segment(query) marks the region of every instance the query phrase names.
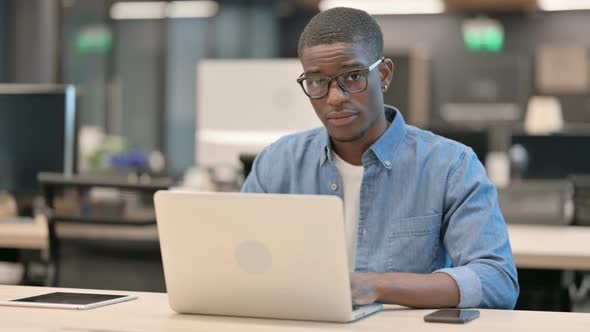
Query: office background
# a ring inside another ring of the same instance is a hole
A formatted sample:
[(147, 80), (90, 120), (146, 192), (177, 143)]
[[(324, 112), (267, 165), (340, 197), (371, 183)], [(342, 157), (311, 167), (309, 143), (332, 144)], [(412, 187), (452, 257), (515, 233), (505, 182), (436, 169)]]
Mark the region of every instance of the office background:
[[(260, 78), (241, 76), (239, 71), (212, 87), (198, 85), (202, 60), (248, 67), (251, 60), (289, 59), (297, 57), (297, 38), (307, 22), (319, 10), (320, 0), (266, 0), (198, 2), (202, 11), (187, 15), (191, 1), (141, 3), (105, 0), (1, 0), (0, 5), (0, 84), (70, 84), (76, 87), (77, 170), (81, 173), (119, 176), (130, 169), (100, 162), (101, 156), (118, 154), (132, 159), (134, 151), (151, 160), (151, 176), (170, 179), (173, 184), (190, 183), (202, 186), (207, 176), (216, 181), (205, 186), (230, 191), (240, 185), (235, 170), (204, 173), (194, 166), (199, 165), (199, 133), (201, 116), (211, 110), (201, 108), (204, 93), (230, 97)], [(472, 146), (499, 187), (502, 208), (508, 222), (570, 224), (583, 219), (584, 198), (567, 198), (572, 175), (590, 173), (590, 85), (590, 9), (552, 10), (551, 1), (518, 0), (508, 1), (447, 1), (442, 13), (376, 15), (385, 37), (385, 53), (398, 65), (386, 102), (398, 107), (409, 122)], [(122, 236), (109, 240), (76, 236), (61, 243), (60, 286), (159, 291), (164, 290), (158, 247), (151, 231), (130, 229), (134, 242)], [(527, 308), (571, 310), (569, 288), (560, 287), (565, 282), (580, 286), (586, 275), (580, 272), (549, 270), (542, 279), (535, 272), (521, 271)], [(549, 123), (526, 119), (535, 109), (543, 114), (558, 112), (557, 120)], [(261, 84), (256, 98), (273, 98), (271, 89)], [(84, 149), (98, 137), (111, 139), (92, 151)], [(253, 112), (257, 104), (244, 104), (241, 109), (223, 110), (227, 112)], [(494, 36), (473, 41), (469, 35), (486, 30)], [(586, 310), (587, 296), (581, 296), (576, 310)], [(11, 260), (21, 260), (22, 256), (8, 250), (4, 255)], [(569, 201), (580, 202), (575, 213), (568, 213)], [(251, 150), (242, 156), (243, 167), (247, 168)], [(548, 202), (543, 213), (538, 213), (539, 201)], [(113, 193), (101, 192), (93, 197), (109, 196)], [(112, 270), (121, 272), (113, 279)], [(271, 82), (272, 75), (261, 78)], [(140, 7), (124, 7), (130, 3)]]

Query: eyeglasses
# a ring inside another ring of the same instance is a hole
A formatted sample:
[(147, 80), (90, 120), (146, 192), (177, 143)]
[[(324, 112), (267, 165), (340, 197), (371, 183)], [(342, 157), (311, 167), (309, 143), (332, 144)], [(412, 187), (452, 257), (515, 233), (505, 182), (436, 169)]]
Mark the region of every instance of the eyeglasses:
[(332, 81), (336, 81), (342, 90), (349, 93), (359, 93), (366, 90), (368, 81), (368, 74), (382, 62), (386, 59), (382, 57), (367, 68), (363, 69), (357, 69), (341, 73), (331, 77), (319, 76), (313, 76), (305, 77), (303, 73), (297, 80), (304, 92), (309, 98), (318, 99), (325, 97), (328, 93)]

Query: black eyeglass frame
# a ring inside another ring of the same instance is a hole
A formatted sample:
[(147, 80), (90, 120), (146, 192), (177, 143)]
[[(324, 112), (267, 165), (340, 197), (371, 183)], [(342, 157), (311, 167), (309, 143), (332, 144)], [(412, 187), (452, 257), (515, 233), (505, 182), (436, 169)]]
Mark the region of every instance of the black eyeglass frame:
[[(374, 69), (385, 60), (385, 57), (381, 57), (381, 58), (368, 67), (369, 68), (355, 69), (340, 73), (336, 75), (329, 77), (319, 75), (309, 76), (302, 76), (306, 73), (302, 73), (296, 80), (301, 87), (303, 91), (309, 98), (314, 99), (319, 99), (323, 98), (328, 95), (332, 81), (336, 81), (341, 90), (350, 93), (358, 93), (362, 92), (366, 90), (368, 86), (368, 73)], [(363, 89), (356, 91), (350, 91), (345, 88), (338, 79), (338, 78), (355, 72), (363, 73), (365, 76), (365, 85)], [(318, 96), (310, 96), (303, 85), (306, 79), (314, 78), (316, 77), (323, 78), (327, 80), (327, 87), (325, 94)]]

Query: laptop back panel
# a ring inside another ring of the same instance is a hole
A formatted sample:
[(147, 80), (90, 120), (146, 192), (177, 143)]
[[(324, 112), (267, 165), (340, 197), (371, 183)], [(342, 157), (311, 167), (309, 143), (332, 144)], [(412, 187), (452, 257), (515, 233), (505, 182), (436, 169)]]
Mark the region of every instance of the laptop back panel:
[(344, 238), (342, 200), (337, 196), (321, 196), (221, 193), (195, 193), (162, 191), (155, 194), (155, 204), (166, 283), (170, 304), (174, 311), (185, 313), (332, 321), (348, 321), (352, 319), (350, 289)]

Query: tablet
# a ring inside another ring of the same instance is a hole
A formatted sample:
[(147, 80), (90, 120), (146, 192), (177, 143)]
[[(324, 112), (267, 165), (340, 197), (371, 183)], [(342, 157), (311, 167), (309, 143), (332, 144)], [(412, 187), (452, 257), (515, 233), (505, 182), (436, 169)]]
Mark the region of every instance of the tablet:
[(132, 300), (138, 297), (131, 295), (100, 294), (88, 293), (56, 292), (50, 293), (7, 301), (0, 301), (0, 305), (28, 307), (58, 308), (69, 309), (77, 309), (84, 310), (126, 301)]

